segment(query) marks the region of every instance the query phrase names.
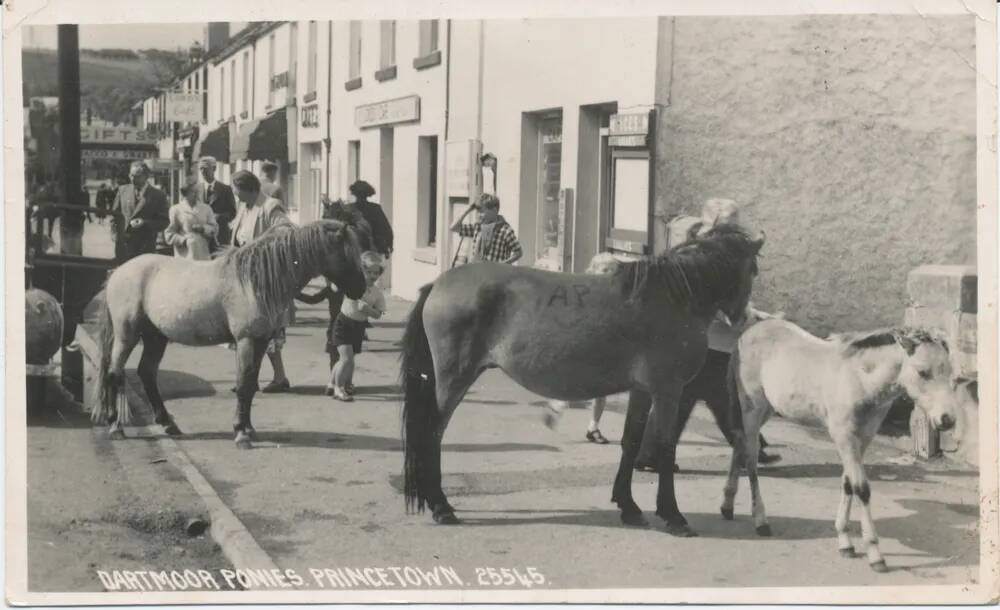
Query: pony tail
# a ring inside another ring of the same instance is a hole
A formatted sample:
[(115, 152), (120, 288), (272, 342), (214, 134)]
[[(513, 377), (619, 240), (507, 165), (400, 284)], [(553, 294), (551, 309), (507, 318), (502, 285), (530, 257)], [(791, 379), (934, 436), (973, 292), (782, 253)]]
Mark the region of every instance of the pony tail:
[[(91, 413), (91, 418), (94, 423), (106, 424), (117, 418), (123, 423), (127, 423), (130, 419), (130, 409), (126, 401), (119, 400), (123, 386), (124, 379), (118, 375), (110, 373), (111, 358), (114, 341), (114, 332), (110, 309), (105, 298), (105, 302), (101, 308), (98, 340), (100, 348), (100, 359), (95, 391), (96, 404)], [(119, 402), (126, 403), (119, 406)]]
[(403, 488), (407, 512), (422, 512), (429, 499), (426, 493), (426, 478), (433, 466), (430, 462), (433, 458), (433, 444), (439, 421), (435, 379), (431, 352), (423, 321), (424, 306), (433, 286), (427, 285), (420, 289), (420, 295), (409, 316), (402, 340), (401, 369), (400, 373), (404, 399), (402, 415), (402, 435), (404, 456)]

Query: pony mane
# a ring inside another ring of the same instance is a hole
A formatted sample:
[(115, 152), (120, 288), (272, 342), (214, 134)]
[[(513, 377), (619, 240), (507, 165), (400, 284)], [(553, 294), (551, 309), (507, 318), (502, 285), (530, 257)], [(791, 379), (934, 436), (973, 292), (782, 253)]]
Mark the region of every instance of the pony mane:
[(243, 289), (256, 297), (258, 306), (263, 314), (273, 320), (283, 314), (299, 289), (302, 281), (322, 274), (324, 261), (334, 254), (331, 247), (340, 241), (331, 239), (330, 229), (341, 227), (346, 230), (341, 234), (351, 243), (344, 251), (360, 266), (357, 243), (352, 230), (340, 221), (328, 220), (319, 220), (301, 227), (289, 223), (272, 227), (256, 240), (245, 246), (230, 250), (224, 256), (226, 263), (234, 272)]
[(866, 350), (896, 344), (900, 338), (906, 338), (918, 344), (928, 343), (941, 345), (946, 351), (950, 351), (947, 342), (944, 338), (933, 332), (923, 328), (911, 327), (896, 327), (888, 329), (883, 329), (861, 333), (848, 333), (831, 335), (830, 340), (838, 341), (844, 345), (845, 355), (850, 356)]
[(738, 288), (741, 262), (748, 257), (754, 257), (752, 272), (756, 273), (756, 244), (746, 231), (734, 225), (719, 225), (702, 235), (668, 250), (654, 258), (622, 263), (617, 273), (623, 292), (630, 300), (645, 299), (654, 293), (665, 295), (670, 303), (683, 307), (688, 307), (699, 313), (709, 312)]

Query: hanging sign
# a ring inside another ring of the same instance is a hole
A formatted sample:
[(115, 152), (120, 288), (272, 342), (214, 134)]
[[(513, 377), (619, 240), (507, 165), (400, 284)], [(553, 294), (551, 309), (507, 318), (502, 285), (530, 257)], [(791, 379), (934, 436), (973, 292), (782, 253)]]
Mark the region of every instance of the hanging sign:
[(194, 92), (169, 92), (165, 94), (166, 102), (166, 122), (196, 122), (200, 123), (203, 119), (203, 94)]

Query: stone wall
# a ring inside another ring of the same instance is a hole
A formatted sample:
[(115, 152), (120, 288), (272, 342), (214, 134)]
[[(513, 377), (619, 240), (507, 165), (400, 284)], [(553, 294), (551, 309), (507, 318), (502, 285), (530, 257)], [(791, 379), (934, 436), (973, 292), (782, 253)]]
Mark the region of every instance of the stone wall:
[(761, 308), (787, 311), (788, 317), (814, 333), (863, 329), (899, 323), (906, 305), (906, 273), (923, 264), (975, 264), (976, 145), (975, 132), (975, 24), (973, 16), (845, 16), (661, 18), (656, 100), (662, 111), (656, 136), (658, 155), (656, 180), (658, 216), (696, 211), (707, 197), (728, 197), (745, 204), (745, 216), (768, 235), (754, 299)]

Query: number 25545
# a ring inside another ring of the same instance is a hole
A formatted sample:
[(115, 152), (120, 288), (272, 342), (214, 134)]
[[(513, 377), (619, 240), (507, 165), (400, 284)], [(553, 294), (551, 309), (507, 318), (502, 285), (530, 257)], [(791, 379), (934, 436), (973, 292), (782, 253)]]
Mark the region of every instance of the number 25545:
[(514, 568), (475, 568), (477, 583), (482, 586), (518, 586), (530, 588), (534, 586), (541, 586), (547, 584), (546, 578), (535, 567), (528, 567), (521, 570)]

